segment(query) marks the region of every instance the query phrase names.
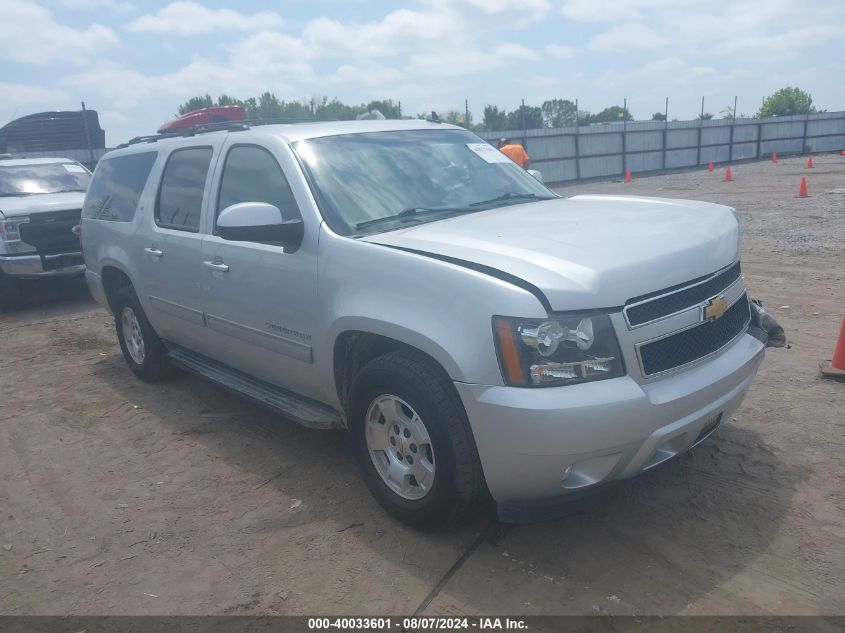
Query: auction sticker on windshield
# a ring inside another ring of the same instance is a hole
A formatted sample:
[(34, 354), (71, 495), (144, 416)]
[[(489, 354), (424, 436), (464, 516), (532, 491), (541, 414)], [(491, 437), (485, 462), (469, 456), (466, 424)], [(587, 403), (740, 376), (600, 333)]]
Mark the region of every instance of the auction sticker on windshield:
[(488, 163), (507, 163), (511, 162), (511, 159), (494, 147), (486, 143), (467, 143), (466, 146), (477, 155)]

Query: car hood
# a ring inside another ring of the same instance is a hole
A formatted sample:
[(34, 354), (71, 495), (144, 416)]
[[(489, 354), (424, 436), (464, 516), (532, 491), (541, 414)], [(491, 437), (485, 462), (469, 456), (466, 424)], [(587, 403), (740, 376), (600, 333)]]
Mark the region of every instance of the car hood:
[(66, 193), (40, 194), (22, 196), (0, 197), (0, 216), (7, 218), (36, 214), (43, 212), (82, 209), (85, 192), (64, 192)]
[(570, 198), (519, 204), (410, 227), (362, 238), (369, 242), (457, 260), (497, 270), (520, 279), (540, 289), (555, 311), (623, 306), (627, 300), (712, 273), (735, 262), (739, 255), (739, 228), (733, 209), (720, 205), (696, 201), (628, 196), (581, 195)]

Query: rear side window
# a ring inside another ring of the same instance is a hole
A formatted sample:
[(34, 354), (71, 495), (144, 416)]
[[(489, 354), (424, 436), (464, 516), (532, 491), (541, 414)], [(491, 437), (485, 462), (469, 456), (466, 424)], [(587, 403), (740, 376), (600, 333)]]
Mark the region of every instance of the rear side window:
[(123, 222), (128, 222), (133, 219), (143, 190), (158, 154), (155, 150), (113, 158), (104, 158), (99, 163), (86, 195), (82, 214), (83, 218)]
[(271, 204), (279, 208), (285, 220), (300, 218), (299, 210), (288, 182), (280, 166), (268, 151), (260, 147), (248, 145), (233, 146), (227, 154), (223, 171), (217, 208), (217, 216), (224, 209), (234, 204), (245, 202), (262, 202)]
[(206, 180), (212, 155), (212, 147), (198, 147), (176, 150), (169, 157), (163, 173), (156, 207), (155, 220), (159, 226), (173, 229), (198, 232)]

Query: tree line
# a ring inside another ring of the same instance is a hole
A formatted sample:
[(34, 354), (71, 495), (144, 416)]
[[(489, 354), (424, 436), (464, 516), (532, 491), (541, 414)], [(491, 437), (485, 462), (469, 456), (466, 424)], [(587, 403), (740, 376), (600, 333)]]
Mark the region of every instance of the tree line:
[[(412, 118), (426, 118), (431, 113), (418, 113), (412, 117), (402, 113), (401, 102), (390, 99), (376, 100), (356, 105), (343, 103), (337, 98), (317, 97), (306, 100), (285, 100), (268, 91), (258, 96), (242, 100), (223, 93), (215, 100), (208, 94), (193, 97), (178, 107), (179, 115), (199, 109), (215, 106), (239, 105), (245, 107), (247, 119), (340, 120), (352, 120), (361, 115), (376, 109), (389, 119)], [(574, 101), (556, 98), (544, 101), (540, 106), (523, 105), (511, 111), (494, 105), (484, 106), (482, 121), (475, 123), (469, 111), (450, 110), (439, 114), (440, 120), (478, 131), (486, 131), (555, 128), (634, 120), (629, 109), (616, 105), (608, 107), (594, 114), (578, 108)], [(817, 112), (808, 93), (796, 87), (786, 87), (777, 91), (765, 99), (755, 116), (760, 118)], [(720, 113), (723, 118), (734, 118), (733, 108), (729, 105)], [(655, 111), (651, 120), (666, 120), (666, 114)], [(695, 117), (704, 120), (713, 119), (715, 114), (705, 112)], [(743, 113), (735, 118), (747, 117)]]

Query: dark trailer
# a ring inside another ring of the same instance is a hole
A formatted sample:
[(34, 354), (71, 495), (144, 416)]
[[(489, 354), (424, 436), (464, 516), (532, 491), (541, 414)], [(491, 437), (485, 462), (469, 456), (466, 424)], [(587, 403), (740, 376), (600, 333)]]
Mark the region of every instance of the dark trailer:
[(100, 126), (98, 115), (94, 109), (83, 111), (59, 111), (35, 113), (13, 120), (0, 129), (0, 153), (61, 152), (74, 150), (105, 149), (105, 132)]

